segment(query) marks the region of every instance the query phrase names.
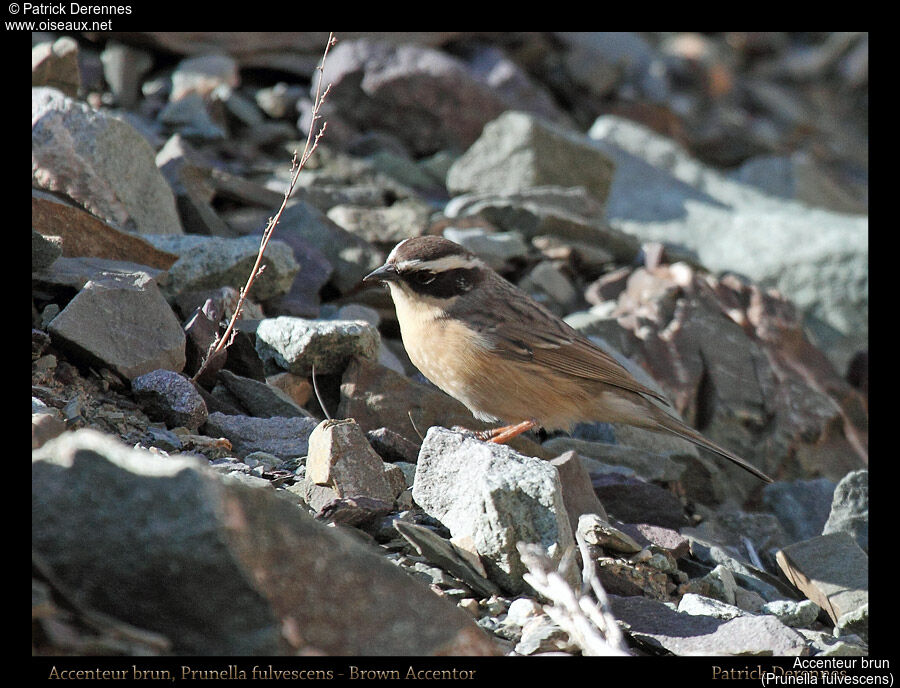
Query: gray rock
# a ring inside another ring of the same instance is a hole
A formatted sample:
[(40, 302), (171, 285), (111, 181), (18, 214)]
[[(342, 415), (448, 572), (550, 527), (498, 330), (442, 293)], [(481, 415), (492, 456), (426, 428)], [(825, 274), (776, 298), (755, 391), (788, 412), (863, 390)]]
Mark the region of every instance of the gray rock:
[(637, 124), (609, 114), (596, 120), (589, 133), (600, 149), (615, 161), (616, 172), (607, 203), (607, 219), (617, 229), (646, 241), (659, 241), (688, 248), (695, 253), (700, 263), (712, 271), (731, 270), (745, 275), (765, 286), (779, 289), (809, 315), (829, 325), (840, 336), (831, 349), (831, 359), (841, 371), (852, 353), (868, 346), (868, 218), (840, 214), (767, 195), (756, 188), (731, 180), (691, 158), (679, 145)]
[(61, 288), (80, 290), (90, 281), (100, 282), (111, 280), (120, 281), (134, 281), (142, 284), (152, 282), (158, 284), (165, 283), (166, 277), (165, 271), (132, 262), (89, 257), (81, 257), (71, 258), (62, 255), (46, 268), (32, 273), (32, 282), (55, 290)]
[(371, 359), (376, 356), (380, 341), (380, 336), (377, 329), (365, 321), (323, 320), (309, 320), (287, 316), (260, 320), (256, 333), (256, 350), (263, 361), (293, 373), (307, 375), (315, 365), (317, 374), (342, 373), (351, 357), (359, 356)]
[(477, 571), (467, 559), (459, 553), (452, 543), (446, 540), (427, 528), (397, 519), (393, 522), (395, 528), (426, 560), (439, 566), (457, 577), (482, 596), (487, 597), (500, 594), (500, 590), (489, 580), (484, 577), (481, 572)]
[[(379, 130), (389, 132), (399, 139), (416, 155), (429, 154), (444, 148), (465, 148), (477, 138), (484, 124), (506, 110), (506, 104), (491, 88), (473, 76), (462, 61), (441, 51), (411, 44), (395, 45), (363, 39), (340, 41), (329, 54), (323, 78), (325, 83), (332, 83), (332, 91), (322, 112), (325, 119), (341, 127), (349, 138), (358, 130)], [(308, 129), (305, 122), (300, 122), (301, 131)]]
[(445, 238), (461, 245), (478, 256), (495, 270), (500, 270), (508, 266), (511, 261), (525, 258), (528, 254), (529, 248), (520, 232), (514, 231), (490, 232), (480, 227), (474, 227), (460, 228), (449, 226), (442, 231)]
[(793, 544), (779, 551), (776, 556), (778, 563), (788, 580), (810, 599), (827, 612), (836, 624), (839, 618), (868, 604), (868, 558), (865, 552), (859, 547), (851, 534), (844, 532), (835, 532)]
[(518, 285), (521, 289), (532, 295), (535, 299), (561, 315), (571, 311), (578, 303), (580, 295), (568, 277), (551, 261), (544, 260), (538, 263), (521, 279)]
[(839, 482), (834, 491), (830, 514), (822, 530), (822, 534), (844, 531), (851, 533), (859, 546), (868, 553), (868, 522), (869, 518), (868, 475), (868, 470), (857, 470), (849, 473)]
[(169, 370), (156, 370), (134, 378), (131, 384), (134, 395), (143, 410), (151, 419), (163, 422), (170, 427), (184, 426), (195, 432), (209, 418), (205, 402), (193, 384), (185, 377)]
[(161, 368), (178, 372), (185, 366), (185, 335), (177, 319), (155, 283), (145, 275), (117, 275), (98, 281), (90, 281), (51, 322), (48, 329), (55, 344), (72, 355), (109, 368), (128, 380)]
[(484, 43), (471, 46), (471, 50), (466, 58), (470, 73), (487, 86), (506, 103), (508, 109), (522, 110), (561, 124), (571, 124), (571, 120), (567, 113), (560, 108), (547, 90), (540, 84), (534, 81), (520, 64), (507, 56), (505, 52), (497, 46)]
[(599, 201), (604, 201), (609, 191), (614, 167), (609, 158), (590, 145), (589, 140), (582, 135), (523, 112), (509, 111), (485, 125), (478, 140), (451, 166), (447, 176), (447, 187), (452, 195), (473, 192), (515, 192), (542, 186), (582, 187)]
[(604, 218), (604, 205), (581, 187), (564, 187), (556, 185), (510, 191), (465, 193), (450, 200), (444, 208), (445, 216), (452, 219), (477, 216), (503, 231), (517, 231), (527, 239), (546, 235), (601, 246), (617, 259), (627, 263), (633, 261), (640, 250), (640, 243), (635, 237), (611, 227)]
[(587, 544), (604, 548), (604, 549), (627, 554), (633, 554), (641, 551), (642, 546), (626, 533), (613, 526), (601, 515), (594, 513), (585, 513), (580, 516), (576, 522), (578, 532)]
[(522, 592), (530, 587), (521, 579), (525, 569), (515, 544), (520, 541), (540, 544), (557, 563), (574, 540), (565, 507), (556, 469), (541, 460), (524, 456), (505, 446), (481, 442), (469, 436), (433, 426), (427, 433), (418, 457), (413, 497), (417, 504), (449, 528), (454, 537), (471, 536), (491, 579), (512, 592)]
[(855, 635), (859, 637), (868, 644), (869, 636), (868, 628), (869, 626), (869, 606), (868, 602), (843, 614), (839, 617), (835, 626), (835, 635)]
[(224, 139), (226, 135), (225, 129), (217, 124), (210, 115), (203, 97), (196, 93), (189, 93), (177, 100), (169, 102), (158, 114), (158, 120), (170, 130), (176, 131), (187, 139), (202, 141), (215, 141)]
[(555, 36), (565, 47), (562, 60), (565, 70), (578, 85), (597, 97), (605, 96), (623, 82), (639, 90), (642, 96), (652, 101), (665, 102), (670, 92), (669, 76), (662, 55), (655, 49), (637, 32), (555, 32)]
[(117, 104), (124, 108), (130, 109), (134, 107), (141, 92), (141, 84), (144, 77), (153, 66), (153, 58), (150, 52), (141, 48), (111, 40), (106, 42), (100, 57), (102, 63), (104, 79), (115, 97)]
[(685, 613), (693, 615), (708, 616), (724, 620), (731, 619), (746, 615), (746, 612), (741, 608), (727, 603), (720, 600), (693, 593), (686, 593), (682, 597), (678, 604), (677, 611), (680, 613)]
[(822, 533), (829, 516), (829, 510), (835, 490), (835, 483), (825, 478), (817, 478), (810, 480), (782, 481), (765, 486), (763, 490), (763, 504), (776, 515), (784, 528), (794, 541), (806, 540)]
[(726, 620), (704, 615), (695, 615), (674, 611), (661, 602), (641, 597), (622, 597), (610, 595), (611, 610), (616, 619), (629, 625), (628, 634), (637, 639), (677, 655), (751, 655), (802, 656), (810, 654), (804, 637), (772, 616), (740, 616)]
[[(165, 290), (173, 296), (185, 291), (194, 291), (229, 286), (239, 290), (245, 285), (259, 253), (259, 239), (253, 236), (233, 238), (192, 235), (177, 236), (151, 235), (144, 237), (157, 248), (180, 256), (169, 270), (169, 280)], [(263, 260), (266, 267), (253, 284), (250, 295), (254, 299), (264, 301), (288, 292), (300, 269), (289, 246), (277, 239), (272, 239), (268, 244)]]
[(638, 479), (612, 473), (592, 474), (594, 490), (609, 514), (624, 522), (639, 522), (655, 524), (663, 527), (677, 529), (687, 524), (682, 503), (672, 493), (656, 485)]
[(258, 418), (212, 412), (205, 426), (205, 434), (216, 437), (224, 437), (230, 441), (235, 455), (241, 457), (256, 451), (264, 451), (286, 460), (307, 455), (309, 436), (318, 423), (315, 419), (298, 417), (290, 418), (277, 417), (271, 418)]
[(820, 611), (819, 606), (810, 600), (797, 601), (791, 600), (774, 600), (764, 604), (757, 613), (774, 615), (784, 624), (791, 627), (809, 627), (815, 622)]
[(868, 205), (865, 199), (859, 198), (839, 184), (834, 182), (811, 155), (802, 150), (789, 155), (771, 155), (757, 156), (746, 161), (729, 175), (734, 181), (755, 187), (769, 195), (802, 202), (808, 205), (827, 209), (838, 213), (857, 214), (868, 214)]
[[(574, 451), (584, 458), (597, 461), (609, 465), (627, 467), (640, 477), (647, 481), (676, 482), (684, 471), (684, 466), (676, 461), (670, 456), (655, 453), (639, 448), (602, 442), (595, 442), (569, 437), (556, 437), (543, 442), (543, 448), (552, 453), (560, 453), (568, 451)], [(592, 460), (588, 465), (589, 469), (594, 465)]]
[(62, 253), (62, 240), (58, 237), (46, 237), (32, 229), (31, 258), (31, 262), (32, 270), (40, 271), (49, 267)]
[[(869, 651), (858, 636), (848, 636), (847, 640), (839, 640), (831, 634), (807, 629), (797, 629), (806, 638), (813, 654), (819, 657), (840, 656), (869, 656)], [(851, 642), (856, 639), (860, 642)]]
[(306, 478), (319, 485), (325, 485), (334, 489), (339, 497), (371, 497), (391, 504), (396, 496), (385, 474), (385, 464), (369, 444), (364, 434), (353, 419), (339, 420), (325, 420), (318, 424), (309, 437)]
[(493, 645), (465, 614), (344, 533), (315, 522), (288, 500), (278, 498), (272, 489), (252, 489), (233, 480), (224, 480), (194, 459), (162, 457), (130, 448), (89, 429), (62, 436), (32, 455), (32, 542), (35, 552), (78, 604), (170, 639), (174, 653), (188, 655), (320, 654), (335, 655), (493, 654)]
[(585, 514), (594, 514), (604, 520), (608, 520), (606, 511), (594, 492), (589, 473), (577, 453), (569, 451), (553, 459), (549, 462), (556, 468), (558, 473), (564, 501), (569, 519), (571, 525), (579, 524), (579, 518)]
[(425, 202), (414, 199), (403, 199), (387, 207), (379, 208), (360, 206), (336, 205), (327, 212), (327, 217), (344, 229), (370, 243), (390, 249), (397, 243), (404, 239), (424, 234), (428, 226), (431, 209)]
[[(405, 464), (412, 467), (413, 474), (420, 444), (415, 443), (403, 436), (385, 427), (375, 429), (366, 431), (366, 436), (375, 451), (386, 461)], [(412, 477), (408, 482), (412, 485)]]
[(710, 596), (729, 605), (735, 605), (736, 601), (736, 590), (737, 586), (734, 575), (730, 569), (720, 563), (702, 579), (708, 586)]
[(182, 234), (183, 230), (177, 213), (173, 193), (154, 163), (155, 153), (145, 139), (128, 124), (100, 111), (66, 97), (61, 92), (51, 88), (32, 88), (32, 182), (34, 186), (65, 195), (98, 217), (120, 228), (141, 233)]
[(345, 293), (359, 284), (362, 278), (383, 263), (385, 255), (363, 239), (347, 231), (332, 221), (314, 206), (303, 201), (293, 201), (286, 207), (276, 230), (279, 237), (290, 243), (290, 234), (297, 237), (320, 252), (334, 269), (329, 280), (341, 293)]
[[(796, 591), (777, 577), (759, 569), (748, 562), (731, 549), (714, 544), (693, 535), (687, 535), (690, 542), (690, 551), (694, 558), (710, 566), (716, 567), (721, 565), (731, 571), (735, 582), (740, 586), (758, 594), (767, 601), (796, 597)], [(733, 590), (737, 601), (737, 590)]]
[(218, 372), (217, 377), (226, 387), (251, 414), (257, 417), (268, 418), (277, 416), (284, 417), (310, 417), (309, 413), (288, 396), (283, 390), (275, 386), (235, 374), (228, 370), (222, 370)]

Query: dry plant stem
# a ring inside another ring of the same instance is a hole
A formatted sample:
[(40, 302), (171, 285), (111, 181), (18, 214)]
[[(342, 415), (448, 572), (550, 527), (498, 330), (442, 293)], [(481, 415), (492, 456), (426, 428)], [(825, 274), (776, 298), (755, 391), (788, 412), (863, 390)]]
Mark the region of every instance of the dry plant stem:
[[(523, 577), (539, 594), (551, 600), (552, 604), (544, 605), (544, 610), (550, 618), (566, 632), (571, 640), (580, 647), (585, 656), (623, 656), (628, 655), (623, 638), (614, 618), (602, 607), (585, 595), (577, 595), (570, 585), (553, 567), (549, 559), (539, 546), (519, 542), (518, 547), (523, 562), (529, 570)], [(591, 587), (603, 591), (602, 586), (596, 576), (592, 576)]]
[(299, 158), (295, 150), (291, 164), (291, 179), (283, 200), (275, 216), (270, 218), (263, 233), (258, 254), (245, 286), (241, 289), (237, 305), (224, 333), (216, 336), (201, 364), (191, 381), (196, 382), (214, 356), (231, 344), (236, 333), (235, 325), (242, 312), (246, 298), (253, 284), (265, 267), (262, 262), (265, 251), (277, 225), (296, 186), (300, 173), (318, 146), (327, 126), (327, 122), (323, 122), (320, 128), (316, 131), (316, 124), (320, 118), (320, 110), (331, 88), (330, 82), (323, 90), (322, 85), (325, 63), (329, 51), (336, 41), (331, 31), (326, 45), (321, 62), (317, 69), (316, 93), (313, 106), (312, 117), (303, 153)]

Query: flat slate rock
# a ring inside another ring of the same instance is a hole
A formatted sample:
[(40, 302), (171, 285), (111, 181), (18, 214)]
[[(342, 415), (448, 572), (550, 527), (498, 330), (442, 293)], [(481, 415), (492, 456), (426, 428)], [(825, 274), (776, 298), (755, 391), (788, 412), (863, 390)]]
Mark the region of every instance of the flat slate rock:
[(804, 636), (782, 624), (773, 616), (742, 616), (726, 620), (677, 612), (660, 602), (642, 597), (622, 597), (610, 595), (611, 610), (615, 618), (629, 624), (628, 634), (656, 648), (667, 650), (676, 655), (716, 655), (799, 656), (810, 654)]

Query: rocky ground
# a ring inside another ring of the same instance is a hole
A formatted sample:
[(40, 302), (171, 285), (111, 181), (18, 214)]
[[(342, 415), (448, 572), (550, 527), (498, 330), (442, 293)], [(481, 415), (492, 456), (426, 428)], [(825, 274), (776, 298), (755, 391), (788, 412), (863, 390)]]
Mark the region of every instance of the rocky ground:
[[(309, 126), (314, 71), (327, 34), (219, 34), (33, 35), (32, 148), (33, 654), (180, 654), (523, 655), (548, 654), (856, 655), (868, 653), (867, 34), (424, 33), (340, 35), (326, 62), (326, 133), (283, 214), (231, 346), (191, 385), (209, 343), (229, 318), (258, 251), (260, 235), (279, 205)], [(604, 423), (578, 426), (571, 434), (529, 434), (505, 447), (479, 442), (470, 431), (484, 427), (410, 366), (386, 290), (359, 285), (397, 241), (437, 233), (461, 243), (619, 358), (644, 382), (662, 389), (685, 420), (776, 478), (769, 486), (680, 440)], [(572, 621), (587, 609), (596, 613), (593, 636)], [(581, 613), (565, 602), (583, 594)]]

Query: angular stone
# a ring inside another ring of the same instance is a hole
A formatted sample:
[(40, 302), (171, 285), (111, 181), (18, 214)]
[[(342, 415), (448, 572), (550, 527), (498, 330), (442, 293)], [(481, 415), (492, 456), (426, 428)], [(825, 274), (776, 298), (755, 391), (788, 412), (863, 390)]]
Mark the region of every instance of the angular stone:
[(403, 462), (414, 465), (418, 456), (419, 445), (409, 440), (403, 436), (387, 428), (382, 428), (366, 431), (366, 436), (373, 449), (387, 462)]
[(611, 474), (592, 475), (593, 490), (611, 515), (623, 522), (645, 522), (668, 528), (677, 529), (687, 524), (682, 504), (673, 494), (656, 485), (633, 478)]
[(607, 550), (632, 554), (639, 552), (643, 547), (626, 533), (613, 526), (605, 519), (594, 513), (585, 513), (576, 521), (578, 533), (581, 534), (587, 544), (602, 547)]
[(608, 220), (619, 229), (643, 240), (665, 240), (693, 250), (699, 262), (714, 272), (733, 271), (777, 289), (799, 307), (844, 336), (833, 342), (832, 360), (841, 368), (855, 351), (868, 346), (868, 217), (836, 213), (765, 194), (756, 188), (738, 182), (692, 158), (682, 146), (640, 124), (614, 115), (599, 117), (588, 132), (601, 150), (615, 160), (616, 174), (608, 198)]
[(262, 361), (296, 374), (309, 375), (314, 365), (317, 374), (341, 373), (353, 357), (375, 358), (381, 340), (377, 328), (364, 321), (324, 320), (310, 320), (286, 316), (261, 320), (256, 331), (256, 349)]
[[(32, 547), (79, 605), (167, 637), (175, 654), (236, 656), (257, 654), (396, 655), (495, 654), (494, 645), (466, 614), (385, 560), (383, 556), (344, 533), (315, 522), (288, 500), (278, 498), (272, 490), (253, 489), (219, 476), (195, 459), (161, 456), (129, 448), (95, 431), (83, 430), (56, 439), (32, 455)], [(110, 499), (97, 499), (97, 494), (116, 495)]]
[(575, 451), (582, 457), (599, 461), (605, 464), (628, 467), (646, 481), (671, 482), (677, 481), (685, 470), (683, 465), (676, 461), (670, 456), (659, 454), (640, 448), (617, 444), (610, 444), (603, 442), (593, 442), (571, 437), (555, 437), (544, 442), (542, 446), (547, 450), (553, 452)]
[(462, 61), (442, 51), (411, 44), (393, 45), (368, 39), (341, 40), (330, 53), (324, 73), (324, 82), (334, 84), (323, 114), (334, 122), (334, 115), (338, 116), (345, 129), (352, 132), (357, 129), (386, 131), (398, 137), (414, 154), (427, 155), (445, 148), (465, 148), (476, 139), (485, 123), (506, 109), (506, 104), (493, 90), (473, 76)]
[(156, 370), (137, 377), (132, 380), (132, 390), (143, 411), (153, 420), (164, 422), (169, 427), (185, 426), (195, 432), (209, 418), (205, 402), (193, 384), (185, 377), (169, 370)]
[(43, 235), (62, 237), (62, 255), (69, 257), (85, 256), (136, 263), (164, 270), (171, 267), (177, 259), (176, 255), (159, 250), (138, 235), (122, 231), (104, 222), (82, 209), (66, 203), (37, 189), (33, 189), (31, 206), (32, 228)]
[[(173, 296), (182, 292), (216, 288), (226, 286), (241, 289), (245, 284), (256, 261), (260, 246), (258, 238), (253, 236), (235, 238), (188, 235), (181, 236), (145, 235), (146, 239), (158, 249), (177, 255), (178, 259), (169, 269), (169, 280), (165, 290)], [(252, 298), (263, 301), (287, 293), (299, 271), (299, 265), (294, 261), (292, 251), (285, 243), (273, 238), (267, 246), (262, 262), (266, 267), (254, 282), (250, 294)]]
[(311, 383), (305, 377), (296, 375), (288, 372), (284, 372), (266, 377), (266, 383), (271, 386), (276, 387), (289, 396), (297, 406), (303, 407), (311, 397), (313, 390)]
[(329, 281), (342, 293), (346, 293), (358, 285), (364, 276), (381, 265), (385, 255), (363, 239), (345, 230), (312, 205), (303, 201), (293, 201), (286, 207), (276, 230), (278, 238), (284, 237), (284, 241), (290, 243), (293, 236), (318, 250), (333, 268)]
[(471, 536), (491, 578), (505, 589), (518, 593), (530, 588), (521, 578), (526, 569), (516, 548), (516, 542), (523, 541), (538, 544), (557, 562), (574, 540), (564, 505), (557, 470), (541, 460), (519, 454), (507, 446), (485, 443), (463, 434), (436, 427), (428, 430), (418, 458), (413, 497), (417, 504), (448, 527), (454, 537)]
[(794, 542), (808, 539), (822, 533), (829, 515), (829, 507), (832, 503), (835, 487), (834, 482), (826, 478), (816, 478), (811, 480), (781, 481), (765, 486), (763, 490), (763, 504), (775, 514)]
[(615, 164), (609, 158), (592, 146), (586, 137), (523, 112), (509, 111), (485, 125), (479, 138), (451, 167), (447, 176), (447, 189), (454, 195), (469, 192), (506, 192), (551, 185), (567, 187), (581, 186), (601, 202), (606, 199), (612, 179)]
[(69, 258), (61, 255), (47, 267), (32, 273), (32, 283), (55, 294), (60, 294), (63, 300), (69, 300), (74, 292), (83, 289), (87, 283), (92, 281), (99, 282), (111, 280), (120, 281), (135, 281), (141, 283), (153, 282), (157, 284), (165, 281), (166, 272), (136, 263), (99, 258), (87, 257)]
[(617, 259), (626, 262), (633, 262), (640, 249), (640, 242), (633, 237), (610, 226), (605, 220), (603, 204), (591, 196), (581, 187), (542, 186), (518, 191), (471, 193), (456, 196), (448, 202), (444, 209), (444, 215), (450, 219), (477, 217), (504, 231), (518, 231), (527, 239), (543, 236), (601, 246)]
[(446, 540), (427, 528), (413, 524), (404, 522), (398, 519), (395, 523), (394, 527), (401, 535), (415, 547), (419, 554), (425, 557), (427, 561), (439, 566), (469, 585), (472, 589), (485, 597), (500, 594), (500, 590), (468, 561), (451, 542)]
[(629, 624), (628, 635), (677, 655), (705, 655), (804, 656), (810, 654), (804, 637), (772, 616), (740, 616), (727, 620), (673, 611), (663, 603), (641, 597), (622, 597), (611, 595), (610, 600), (611, 610), (615, 618)]
[(310, 435), (306, 472), (307, 479), (317, 484), (332, 487), (339, 497), (363, 496), (393, 502), (395, 495), (384, 473), (384, 463), (371, 447), (362, 431), (353, 419), (341, 420), (328, 420), (320, 422)]
[(816, 620), (820, 610), (819, 606), (810, 600), (795, 601), (791, 600), (774, 600), (763, 605), (759, 610), (759, 614), (770, 614), (776, 616), (781, 622), (790, 627), (810, 627)]
[(121, 107), (128, 109), (134, 108), (138, 101), (142, 81), (146, 74), (152, 69), (154, 61), (152, 55), (149, 51), (112, 40), (106, 42), (100, 57), (103, 68), (104, 79), (109, 86), (116, 99), (116, 103)]
[(62, 253), (62, 242), (61, 237), (50, 235), (46, 237), (32, 229), (31, 260), (32, 270), (42, 270), (50, 266)]
[(579, 524), (579, 517), (583, 514), (595, 514), (604, 520), (608, 520), (605, 509), (594, 491), (589, 474), (576, 452), (569, 451), (551, 460), (551, 464), (558, 470), (564, 501), (570, 524)]
[(428, 226), (431, 209), (425, 202), (412, 199), (403, 199), (390, 206), (381, 208), (341, 205), (332, 207), (327, 214), (328, 218), (347, 231), (371, 243), (390, 249), (401, 240), (424, 234)]
[(81, 78), (78, 62), (78, 44), (72, 37), (64, 36), (52, 42), (40, 43), (32, 48), (32, 86), (44, 86), (58, 89), (68, 96), (77, 97), (81, 84)]
[(318, 423), (315, 419), (303, 417), (286, 418), (282, 417), (266, 418), (258, 418), (237, 415), (231, 416), (218, 412), (211, 413), (205, 427), (205, 434), (216, 437), (224, 437), (231, 441), (235, 456), (240, 458), (255, 451), (264, 451), (286, 460), (307, 455), (308, 450), (308, 438)]
[(154, 163), (154, 152), (149, 143), (127, 123), (69, 98), (54, 88), (32, 88), (32, 178), (33, 186), (64, 194), (98, 217), (122, 229), (139, 233), (182, 234), (183, 230), (177, 213), (173, 193)]
[(651, 544), (668, 552), (676, 560), (689, 554), (690, 546), (688, 539), (675, 530), (645, 523), (618, 523), (619, 529), (628, 534), (644, 547)]
[(848, 473), (838, 484), (835, 489), (830, 513), (822, 531), (823, 535), (835, 532), (846, 531), (853, 535), (857, 543), (864, 551), (868, 552), (869, 490), (869, 481), (868, 470), (860, 470)]
[(310, 417), (309, 413), (297, 404), (285, 393), (281, 389), (259, 381), (236, 375), (228, 370), (220, 370), (217, 377), (251, 414), (257, 417), (267, 418), (276, 417)]
[(838, 532), (812, 538), (789, 546), (777, 552), (776, 557), (778, 563), (787, 578), (810, 599), (826, 611), (836, 624), (840, 617), (868, 604), (868, 557), (848, 532)]
[(97, 281), (90, 281), (51, 322), (48, 329), (57, 346), (105, 367), (128, 379), (162, 368), (179, 372), (185, 366), (185, 335), (174, 314), (154, 282), (143, 276), (119, 276)]

